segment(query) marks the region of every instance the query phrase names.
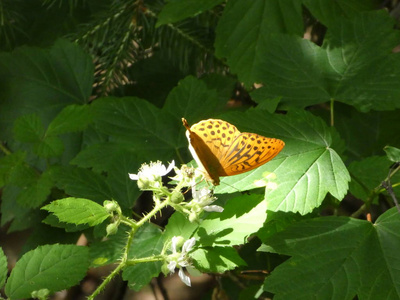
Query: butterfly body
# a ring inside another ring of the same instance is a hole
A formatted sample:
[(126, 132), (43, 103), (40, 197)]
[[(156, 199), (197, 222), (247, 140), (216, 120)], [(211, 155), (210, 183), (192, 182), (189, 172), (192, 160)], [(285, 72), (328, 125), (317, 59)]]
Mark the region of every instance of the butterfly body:
[(190, 127), (185, 119), (182, 119), (183, 124), (187, 130), (186, 132), (189, 142), (189, 148), (199, 167), (205, 171), (205, 177), (215, 185), (219, 185), (219, 176), (228, 176), (240, 174), (255, 169), (273, 158), (281, 151), (284, 146), (284, 142), (278, 139), (272, 138), (267, 138), (254, 133), (242, 133), (233, 125), (225, 121), (216, 119), (210, 119), (198, 122)]

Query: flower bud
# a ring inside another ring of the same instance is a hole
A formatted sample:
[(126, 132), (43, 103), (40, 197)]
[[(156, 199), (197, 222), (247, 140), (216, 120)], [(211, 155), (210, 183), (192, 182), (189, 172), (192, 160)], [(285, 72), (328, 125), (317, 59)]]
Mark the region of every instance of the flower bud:
[(189, 217), (188, 217), (190, 222), (193, 223), (198, 221), (199, 217), (197, 213), (193, 212), (192, 211), (189, 215)]
[(116, 223), (110, 223), (112, 224), (108, 224), (106, 228), (107, 236), (112, 235), (117, 233), (118, 229), (118, 224)]
[(172, 239), (172, 248), (176, 250), (181, 248), (185, 241), (185, 240), (186, 239), (181, 236), (174, 236)]
[(168, 267), (168, 263), (166, 262), (162, 265), (161, 270), (161, 271), (166, 277), (170, 272), (170, 271)]
[(108, 211), (107, 212), (111, 213), (117, 210), (119, 207), (118, 203), (115, 201), (109, 200), (105, 200), (103, 203), (104, 208)]
[(172, 202), (176, 204), (178, 204), (182, 202), (183, 200), (184, 202), (184, 197), (182, 193), (175, 191), (172, 194), (171, 199), (170, 197), (171, 202)]

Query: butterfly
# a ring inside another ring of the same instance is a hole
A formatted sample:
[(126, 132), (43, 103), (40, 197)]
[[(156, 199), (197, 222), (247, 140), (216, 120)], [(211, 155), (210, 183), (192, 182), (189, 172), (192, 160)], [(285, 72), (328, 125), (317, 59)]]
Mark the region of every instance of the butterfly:
[(285, 144), (283, 141), (275, 138), (269, 138), (253, 133), (241, 132), (233, 125), (225, 121), (217, 119), (210, 119), (201, 121), (191, 126), (190, 127), (186, 119), (182, 118), (183, 125), (187, 129), (186, 134), (189, 141), (189, 150), (200, 168), (204, 173), (206, 179), (215, 185), (219, 185), (219, 177), (237, 175), (254, 169), (273, 159), (283, 148)]

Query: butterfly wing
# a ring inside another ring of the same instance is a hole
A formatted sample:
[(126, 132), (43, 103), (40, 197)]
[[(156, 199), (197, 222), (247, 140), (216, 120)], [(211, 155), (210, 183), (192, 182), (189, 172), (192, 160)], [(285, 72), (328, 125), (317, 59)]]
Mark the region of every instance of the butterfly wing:
[(278, 139), (272, 138), (268, 138), (252, 133), (241, 133), (236, 127), (229, 123), (222, 120), (214, 119), (210, 119), (198, 122), (190, 127), (185, 119), (182, 118), (183, 124), (187, 130), (186, 134), (190, 144), (189, 148), (199, 167), (204, 169), (207, 177), (215, 185), (219, 185), (219, 176), (227, 176), (240, 174), (256, 168), (267, 162), (273, 158), (281, 151), (284, 146), (284, 142)]
[(238, 136), (237, 136), (225, 153), (224, 157), (219, 160), (227, 176), (240, 174), (254, 169), (264, 164), (274, 158), (284, 147), (285, 143), (281, 140), (273, 138), (269, 138), (252, 133), (242, 133)]
[(239, 133), (236, 127), (222, 120), (210, 119), (198, 122), (190, 127), (185, 119), (182, 119), (183, 123), (187, 130), (186, 134), (189, 141), (189, 149), (191, 152), (199, 167), (205, 171), (205, 174), (208, 180), (212, 181), (214, 185), (219, 185), (219, 176), (227, 176), (220, 162), (220, 161), (229, 145)]

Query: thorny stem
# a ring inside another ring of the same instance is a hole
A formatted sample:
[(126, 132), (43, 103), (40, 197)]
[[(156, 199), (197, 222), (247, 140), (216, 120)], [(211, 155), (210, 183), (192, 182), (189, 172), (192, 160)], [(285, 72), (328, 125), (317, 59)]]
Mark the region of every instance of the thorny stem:
[(163, 208), (169, 204), (169, 198), (165, 200), (156, 204), (152, 210), (139, 221), (135, 222), (125, 216), (121, 216), (121, 222), (130, 226), (132, 229), (129, 233), (126, 246), (121, 260), (117, 267), (111, 272), (97, 288), (88, 298), (89, 300), (93, 300), (96, 296), (100, 294), (105, 287), (123, 268), (127, 266), (132, 266), (141, 263), (148, 262), (161, 261), (164, 259), (164, 255), (156, 255), (148, 257), (132, 259), (133, 260), (128, 260), (128, 256), (131, 245), (134, 237), (138, 229), (144, 224), (148, 221), (157, 213)]

